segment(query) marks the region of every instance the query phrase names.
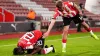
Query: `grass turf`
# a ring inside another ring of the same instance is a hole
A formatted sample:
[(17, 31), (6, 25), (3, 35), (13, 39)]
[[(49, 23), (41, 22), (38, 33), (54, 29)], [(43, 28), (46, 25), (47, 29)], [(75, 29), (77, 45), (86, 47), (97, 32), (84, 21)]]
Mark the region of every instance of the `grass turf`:
[[(32, 56), (100, 56), (100, 40), (96, 40), (91, 37), (89, 33), (77, 33), (75, 34), (69, 34), (68, 39), (67, 46), (67, 50), (66, 48), (67, 52), (66, 53), (62, 53), (61, 51), (62, 47), (61, 40), (61, 35), (57, 35), (49, 36), (50, 37), (46, 38), (45, 45), (46, 45), (50, 46), (51, 44), (54, 45), (55, 49), (56, 49), (56, 53), (51, 53), (44, 55), (40, 55), (36, 54)], [(0, 40), (0, 56), (13, 56), (12, 51), (15, 46), (16, 48), (16, 46), (18, 39), (7, 39), (5, 40)], [(95, 32), (96, 36), (97, 34), (99, 38), (100, 37), (99, 33), (100, 35), (100, 32)]]

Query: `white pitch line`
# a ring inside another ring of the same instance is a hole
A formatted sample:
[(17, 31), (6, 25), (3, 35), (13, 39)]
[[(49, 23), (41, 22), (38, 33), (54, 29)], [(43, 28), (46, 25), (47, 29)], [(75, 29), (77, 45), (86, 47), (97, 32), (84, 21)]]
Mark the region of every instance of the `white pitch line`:
[[(91, 37), (89, 36), (83, 36), (85, 37), (81, 37), (69, 38), (67, 39), (73, 39), (82, 38)], [(9, 45), (0, 45), (0, 47), (7, 47), (5, 46), (9, 47), (7, 46), (13, 46), (17, 44), (11, 44)], [(53, 41), (57, 41), (62, 39), (57, 39), (55, 40), (48, 40), (45, 42)], [(96, 35), (99, 36), (100, 36), (100, 35)]]
[[(69, 39), (76, 39), (81, 38), (92, 37), (90, 36), (82, 36), (84, 37), (80, 37), (68, 38)], [(55, 40), (48, 40), (45, 42), (54, 41), (63, 40), (61, 39), (57, 39)], [(100, 35), (96, 35), (99, 36), (100, 36)]]
[(15, 44), (11, 44), (9, 45), (1, 45), (0, 47), (11, 46), (17, 45)]

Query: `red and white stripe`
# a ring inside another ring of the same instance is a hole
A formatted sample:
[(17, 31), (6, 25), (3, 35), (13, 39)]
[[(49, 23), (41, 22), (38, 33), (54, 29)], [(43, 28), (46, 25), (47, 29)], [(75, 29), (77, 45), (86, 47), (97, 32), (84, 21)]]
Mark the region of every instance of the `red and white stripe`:
[(74, 3), (70, 2), (65, 2), (63, 3), (64, 9), (64, 11), (62, 12), (60, 11), (56, 8), (54, 16), (54, 18), (58, 18), (56, 17), (60, 15), (61, 16), (63, 16), (65, 13), (66, 15), (66, 17), (72, 17), (76, 16), (78, 12), (74, 6)]

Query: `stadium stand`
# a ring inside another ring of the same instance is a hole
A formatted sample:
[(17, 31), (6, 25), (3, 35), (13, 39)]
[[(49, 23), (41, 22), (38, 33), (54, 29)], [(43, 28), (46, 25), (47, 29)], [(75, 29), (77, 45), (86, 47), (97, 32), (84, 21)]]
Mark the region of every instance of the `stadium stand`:
[(0, 6), (0, 12), (3, 12), (3, 10)]
[[(14, 22), (21, 21), (22, 23), (22, 20), (24, 24), (25, 23), (26, 17), (30, 8), (31, 8), (36, 12), (37, 16), (35, 17), (38, 19), (35, 19), (41, 21), (41, 26), (47, 26), (44, 28), (47, 28), (49, 26), (51, 18), (52, 18), (55, 8), (55, 4), (51, 2), (53, 1), (51, 0), (0, 0), (0, 8), (1, 8), (2, 7), (4, 10), (4, 12), (3, 12), (3, 10), (1, 9), (0, 10), (0, 12), (2, 12), (4, 13), (1, 13), (0, 14), (0, 18), (1, 16), (0, 22), (5, 22), (3, 21), (8, 22), (6, 21), (10, 22)], [(85, 10), (84, 12), (86, 15), (94, 20), (98, 20), (100, 17), (100, 16), (96, 15), (93, 14)], [(10, 19), (9, 17), (5, 17), (5, 16), (9, 16), (11, 14), (8, 15), (4, 15), (5, 12), (5, 14), (8, 12), (9, 12), (15, 15), (15, 18), (14, 16), (12, 17), (16, 19)], [(84, 5), (85, 1), (86, 0), (69, 0), (78, 4), (79, 3), (83, 3)], [(62, 23), (62, 18), (60, 17), (59, 16), (57, 20), (57, 24), (61, 25), (59, 23), (59, 21), (62, 25), (61, 21)], [(68, 0), (64, 0), (62, 1), (66, 1)]]
[[(35, 1), (39, 1), (39, 0), (34, 1), (36, 0), (33, 1), (27, 0), (17, 0), (15, 1), (17, 4), (21, 4), (24, 8), (25, 7), (29, 9), (32, 8), (36, 13), (38, 15), (43, 16), (43, 19), (48, 18), (49, 18), (54, 15), (51, 14), (55, 13), (53, 11), (49, 11), (49, 9), (47, 8), (45, 8), (41, 5), (37, 4), (37, 2)], [(40, 0), (41, 1), (43, 0)]]
[[(28, 12), (28, 9), (33, 8), (31, 9), (35, 9), (34, 10), (39, 17), (39, 15), (43, 16), (44, 21), (46, 19), (52, 19), (50, 18), (54, 15), (51, 14), (55, 13), (53, 11), (55, 10), (55, 6), (53, 2), (52, 4), (52, 0), (0, 0), (0, 6), (12, 12), (13, 12), (16, 17), (19, 16), (26, 16)], [(84, 5), (85, 1), (86, 0), (69, 0), (76, 3), (78, 2), (79, 3), (83, 3)], [(89, 14), (89, 16), (94, 18), (95, 20), (95, 17), (91, 15), (92, 14), (86, 11), (85, 13), (86, 13), (88, 17)], [(58, 18), (58, 22), (59, 21), (62, 19)], [(65, 1), (67, 0), (62, 0)], [(96, 15), (95, 14), (95, 16), (96, 16)]]
[(0, 22), (4, 22), (4, 15), (3, 12), (2, 14), (3, 10), (0, 6)]
[(0, 15), (1, 19), (0, 17), (0, 22), (15, 22), (15, 17), (13, 13), (7, 10), (2, 8), (1, 6), (0, 9)]
[[(17, 4), (13, 1), (15, 0), (0, 0), (0, 6), (14, 13), (16, 17), (17, 16), (24, 16), (27, 15), (28, 9), (24, 8), (19, 4)], [(24, 14), (25, 15), (23, 15), (23, 14)]]
[(13, 13), (9, 11), (5, 10), (3, 11), (5, 12), (3, 12), (5, 16), (5, 22), (15, 22), (15, 17)]
[(4, 22), (4, 18), (3, 13), (0, 12), (0, 22)]

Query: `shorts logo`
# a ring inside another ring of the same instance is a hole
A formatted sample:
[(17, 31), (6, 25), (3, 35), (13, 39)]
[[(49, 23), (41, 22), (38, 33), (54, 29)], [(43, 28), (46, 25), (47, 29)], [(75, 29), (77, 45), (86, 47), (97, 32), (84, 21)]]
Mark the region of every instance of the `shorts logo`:
[(82, 21), (83, 17), (82, 16), (78, 18), (80, 18)]

